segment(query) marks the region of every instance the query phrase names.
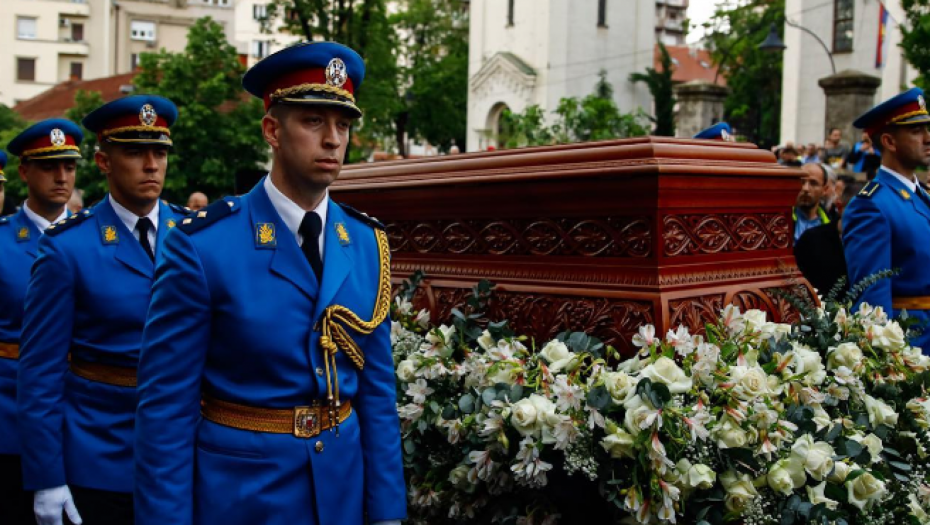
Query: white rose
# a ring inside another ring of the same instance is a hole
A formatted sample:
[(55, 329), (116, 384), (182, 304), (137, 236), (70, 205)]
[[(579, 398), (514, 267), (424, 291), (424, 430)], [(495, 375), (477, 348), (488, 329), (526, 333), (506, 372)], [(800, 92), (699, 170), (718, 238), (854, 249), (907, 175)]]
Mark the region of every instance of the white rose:
[(857, 344), (850, 342), (845, 342), (834, 348), (830, 348), (828, 355), (828, 363), (831, 369), (839, 368), (840, 366), (844, 366), (852, 370), (858, 365), (863, 358), (863, 353)]
[(740, 448), (747, 445), (750, 437), (748, 433), (741, 428), (739, 424), (729, 417), (724, 417), (719, 425), (716, 426), (714, 432), (717, 442), (719, 448)]
[(635, 440), (634, 436), (617, 427), (614, 432), (606, 435), (601, 441), (601, 446), (609, 453), (612, 458), (618, 459), (622, 457), (634, 458), (633, 449), (633, 445)]
[(870, 423), (874, 429), (881, 425), (887, 425), (892, 427), (896, 426), (898, 419), (898, 414), (888, 405), (882, 401), (866, 394), (863, 398), (866, 410), (869, 416)]
[(730, 381), (733, 385), (733, 393), (739, 398), (745, 401), (751, 401), (769, 392), (767, 375), (760, 367), (733, 366), (730, 370)]
[(493, 374), (489, 374), (487, 377), (488, 384), (495, 385), (499, 383), (503, 383), (511, 386), (515, 383), (518, 367), (512, 366), (505, 362), (502, 366), (498, 366), (497, 370)]
[(864, 511), (866, 509), (870, 507), (873, 503), (882, 499), (887, 491), (884, 483), (876, 478), (870, 472), (865, 472), (854, 479), (846, 483), (849, 503)]
[(635, 391), (635, 383), (632, 377), (624, 372), (612, 372), (604, 374), (604, 383), (614, 402), (621, 404), (627, 400)]
[(662, 383), (668, 386), (669, 390), (672, 394), (681, 394), (690, 390), (692, 386), (692, 380), (685, 373), (672, 359), (663, 356), (645, 368), (640, 373), (640, 377), (647, 377), (654, 382)]
[(809, 486), (805, 487), (808, 495), (808, 498), (811, 504), (816, 505), (823, 503), (829, 509), (834, 510), (838, 507), (838, 502), (826, 497), (824, 493), (826, 482), (825, 481), (814, 487)]
[(539, 432), (548, 419), (548, 416), (555, 412), (555, 405), (549, 400), (537, 394), (533, 394), (527, 398), (523, 399), (512, 405), (511, 422), (516, 429), (524, 436), (534, 435), (538, 437)]
[(817, 432), (832, 424), (832, 420), (829, 414), (820, 406), (815, 406), (817, 407), (813, 407), (814, 411), (814, 415), (812, 421), (816, 424)]
[(870, 433), (864, 437), (860, 443), (868, 449), (873, 463), (881, 461), (881, 457), (880, 455), (883, 450), (883, 441), (874, 434)]
[(773, 338), (777, 341), (784, 339), (787, 335), (791, 333), (791, 325), (789, 324), (768, 322), (759, 327), (764, 339)]
[(750, 500), (758, 496), (758, 493), (751, 478), (746, 474), (738, 474), (734, 471), (730, 470), (723, 473), (720, 477), (721, 484), (726, 492), (725, 504), (727, 509), (734, 512), (738, 512), (742, 510)]
[(398, 364), (396, 374), (401, 381), (407, 383), (411, 382), (415, 379), (415, 375), (417, 368), (416, 364), (412, 361), (408, 359), (405, 359)]
[(626, 411), (624, 418), (624, 424), (629, 432), (634, 436), (638, 436), (642, 431), (642, 427), (647, 418), (651, 417), (656, 411), (645, 404), (639, 396), (633, 396), (624, 404)]
[(748, 328), (752, 331), (761, 331), (761, 329), (766, 323), (766, 312), (756, 309), (749, 309), (742, 316)]
[(572, 368), (576, 361), (578, 356), (570, 351), (564, 343), (557, 340), (552, 340), (545, 345), (539, 354), (549, 365), (549, 370), (554, 373), (558, 372), (564, 368), (568, 369)]
[(891, 321), (884, 325), (884, 327), (875, 326), (873, 329), (873, 338), (872, 342), (873, 346), (889, 351), (902, 349), (906, 343), (904, 331), (896, 321)]
[(841, 484), (845, 482), (846, 478), (851, 471), (852, 470), (849, 464), (844, 462), (835, 462), (834, 467), (834, 471), (829, 475), (827, 479), (832, 483), (837, 484)]
[(797, 458), (792, 456), (788, 458), (780, 460), (770, 469), (766, 479), (770, 488), (777, 492), (789, 497), (794, 490), (804, 486), (806, 479), (805, 471), (801, 463)]
[(793, 364), (794, 371), (792, 375), (805, 374), (801, 381), (807, 385), (818, 385), (822, 384), (826, 377), (826, 371), (821, 359), (820, 354), (801, 345), (794, 344), (793, 352), (794, 356)]
[(489, 350), (497, 344), (487, 329), (482, 334), (477, 340), (477, 342), (481, 348), (485, 351)]
[(703, 464), (697, 464), (691, 466), (682, 477), (685, 483), (691, 488), (707, 489), (711, 488), (716, 481), (716, 472), (708, 466)]
[(809, 434), (805, 434), (796, 440), (792, 448), (792, 456), (798, 460), (803, 466), (806, 471), (817, 481), (821, 481), (834, 469), (834, 462), (833, 457), (835, 453), (834, 449), (827, 442), (814, 442), (813, 437)]
[(912, 515), (917, 518), (918, 522), (924, 525), (930, 523), (930, 515), (927, 514), (917, 496), (913, 494), (909, 494), (908, 498), (908, 507)]

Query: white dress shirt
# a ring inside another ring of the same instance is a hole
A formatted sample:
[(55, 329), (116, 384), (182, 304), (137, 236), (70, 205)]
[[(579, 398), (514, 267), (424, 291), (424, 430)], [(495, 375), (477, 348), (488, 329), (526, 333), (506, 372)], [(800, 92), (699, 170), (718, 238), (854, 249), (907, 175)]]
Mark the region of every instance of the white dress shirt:
[(67, 208), (65, 207), (60, 215), (52, 221), (47, 220), (30, 209), (28, 199), (23, 206), (23, 210), (26, 215), (41, 232), (44, 232), (51, 224), (67, 218), (68, 214)]
[[(303, 239), (299, 232), (299, 228), (306, 212), (299, 206), (275, 187), (270, 175), (265, 177), (264, 188), (273, 206), (281, 217), (289, 231), (294, 235), (300, 247), (303, 243)], [(313, 211), (322, 219), (322, 227), (318, 242), (321, 260), (324, 260), (324, 252), (328, 206), (328, 189), (321, 201)]]
[(885, 166), (882, 166), (881, 169), (886, 171), (890, 174), (894, 176), (904, 184), (913, 194), (918, 192), (917, 182), (916, 177), (909, 179), (901, 174)]
[[(109, 194), (109, 201), (116, 214), (137, 240), (140, 240), (140, 235), (136, 227), (140, 217), (136, 215), (121, 205)], [(152, 210), (146, 216), (151, 222), (153, 227), (149, 230), (147, 235), (149, 243), (153, 250), (155, 249), (159, 222), (160, 205), (156, 203)]]

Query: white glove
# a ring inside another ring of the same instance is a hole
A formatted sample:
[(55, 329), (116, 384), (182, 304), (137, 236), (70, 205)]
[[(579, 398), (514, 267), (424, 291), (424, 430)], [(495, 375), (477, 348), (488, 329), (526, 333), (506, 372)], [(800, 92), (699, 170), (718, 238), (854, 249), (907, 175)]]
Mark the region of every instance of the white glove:
[(82, 525), (82, 520), (74, 504), (72, 495), (67, 485), (63, 485), (55, 488), (39, 490), (35, 492), (34, 501), (34, 511), (38, 525), (64, 525), (62, 517), (63, 512), (67, 514), (69, 521), (75, 525)]

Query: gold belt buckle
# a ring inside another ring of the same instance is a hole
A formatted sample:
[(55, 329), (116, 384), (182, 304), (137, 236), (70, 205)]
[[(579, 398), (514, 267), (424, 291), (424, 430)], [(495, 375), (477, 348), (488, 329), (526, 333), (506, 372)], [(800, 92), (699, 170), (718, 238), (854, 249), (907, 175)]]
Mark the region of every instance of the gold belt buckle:
[(318, 411), (310, 407), (296, 407), (294, 413), (294, 427), (293, 432), (295, 437), (304, 439), (314, 437), (320, 433), (319, 425), (321, 424), (318, 415)]

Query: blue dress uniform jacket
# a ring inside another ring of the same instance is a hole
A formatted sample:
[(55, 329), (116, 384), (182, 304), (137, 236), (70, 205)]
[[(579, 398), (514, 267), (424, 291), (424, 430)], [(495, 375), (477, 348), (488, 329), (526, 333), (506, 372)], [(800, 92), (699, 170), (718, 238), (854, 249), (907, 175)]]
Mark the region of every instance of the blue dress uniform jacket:
[[(842, 218), (844, 247), (850, 283), (854, 284), (881, 270), (900, 269), (900, 274), (881, 280), (864, 292), (858, 301), (881, 307), (896, 317), (901, 311), (892, 308), (892, 298), (905, 297), (930, 296), (930, 207), (920, 196), (915, 194), (893, 175), (882, 169), (873, 180), (848, 205)], [(921, 347), (925, 353), (930, 351), (930, 325), (924, 323), (922, 335), (911, 341), (912, 346)], [(926, 310), (908, 310), (908, 315), (926, 323), (930, 320), (930, 313)]]
[(260, 184), (246, 196), (218, 202), (206, 209), (208, 215), (169, 233), (157, 271), (139, 369), (139, 401), (136, 430), (136, 524), (352, 525), (406, 517), (406, 498), (388, 321), (365, 337), (349, 331), (365, 355), (365, 367), (358, 371), (341, 351), (336, 356), (341, 400), (350, 400), (354, 411), (336, 432), (326, 430), (311, 439), (231, 428), (200, 418), (201, 392), (217, 399), (260, 408), (287, 408), (306, 406), (327, 396), (320, 332), (313, 329), (328, 305), (345, 305), (363, 319), (371, 319), (379, 283), (379, 252), (372, 224), (330, 201), (326, 224), (323, 281), (320, 285), (296, 242)]
[[(68, 484), (117, 492), (131, 492), (133, 484), (132, 448), (136, 398), (136, 389), (90, 381), (69, 372), (68, 356), (87, 362), (130, 367), (137, 365), (154, 274), (154, 263), (117, 215), (107, 197), (99, 204), (51, 227), (41, 239), (27, 294), (18, 382), (18, 406), (25, 487), (30, 491)], [(164, 236), (182, 216), (170, 206), (160, 202), (156, 248), (159, 258)]]
[[(24, 301), (30, 273), (30, 269), (37, 255), (38, 243), (42, 233), (22, 209), (12, 216), (0, 219), (0, 343), (19, 344), (23, 317)], [(19, 454), (19, 436), (16, 421), (16, 386), (18, 366), (18, 360), (0, 358), (0, 430), (0, 454)]]

